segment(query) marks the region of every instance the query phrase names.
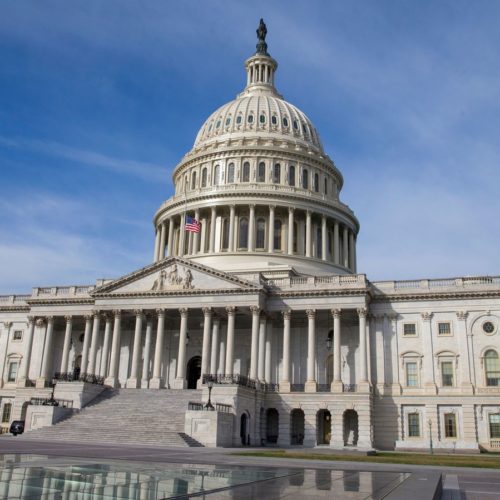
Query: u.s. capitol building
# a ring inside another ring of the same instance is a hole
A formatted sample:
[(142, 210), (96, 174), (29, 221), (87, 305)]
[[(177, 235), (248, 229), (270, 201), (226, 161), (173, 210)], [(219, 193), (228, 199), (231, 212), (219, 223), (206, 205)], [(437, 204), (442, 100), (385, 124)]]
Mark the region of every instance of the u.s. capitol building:
[[(315, 127), (303, 112), (283, 99), (274, 85), (278, 63), (267, 52), (265, 25), (259, 25), (257, 52), (245, 62), (247, 84), (237, 98), (217, 109), (201, 126), (193, 146), (176, 167), (173, 176), (176, 194), (161, 205), (154, 216), (154, 262), (121, 278), (76, 286), (35, 287), (30, 295), (0, 296), (0, 364), (1, 428), (6, 433), (12, 420), (26, 420), (27, 436), (72, 439), (93, 439), (81, 431), (86, 419), (100, 419), (93, 432), (101, 442), (127, 426), (127, 412), (134, 412), (135, 423), (116, 439), (124, 441), (138, 435), (142, 409), (153, 420), (158, 403), (158, 418), (181, 423), (164, 431), (182, 435), (184, 443), (200, 442), (206, 445), (288, 445), (402, 449), (428, 448), (431, 439), (434, 447), (458, 449), (500, 448), (500, 277), (469, 277), (373, 282), (357, 270), (356, 247), (359, 223), (352, 210), (340, 198), (344, 178), (324, 149)], [(121, 417), (116, 426), (105, 427), (112, 403)], [(162, 429), (155, 431), (155, 442), (162, 444)], [(210, 385), (213, 410), (206, 409)]]

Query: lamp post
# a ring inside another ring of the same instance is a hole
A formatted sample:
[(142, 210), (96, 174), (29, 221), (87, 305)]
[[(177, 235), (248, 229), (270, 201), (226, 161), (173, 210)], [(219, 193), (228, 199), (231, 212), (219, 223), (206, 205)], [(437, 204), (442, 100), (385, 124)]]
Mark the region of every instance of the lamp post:
[(211, 393), (213, 386), (214, 382), (210, 380), (210, 381), (207, 382), (208, 391), (209, 391), (208, 401), (205, 406), (205, 409), (213, 411), (215, 409), (211, 402)]
[(429, 444), (430, 454), (433, 454), (433, 450), (432, 431), (432, 420), (430, 419), (428, 419), (429, 435)]

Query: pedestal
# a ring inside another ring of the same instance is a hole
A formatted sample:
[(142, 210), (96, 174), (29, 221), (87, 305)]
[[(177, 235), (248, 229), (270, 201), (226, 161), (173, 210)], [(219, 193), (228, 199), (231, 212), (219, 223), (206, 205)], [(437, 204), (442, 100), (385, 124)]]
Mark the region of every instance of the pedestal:
[(150, 380), (149, 387), (151, 389), (159, 389), (163, 388), (164, 384), (164, 383), (163, 379), (155, 377)]
[(114, 388), (116, 388), (119, 386), (119, 382), (117, 377), (109, 377), (105, 379), (104, 385)]
[(313, 393), (317, 392), (317, 385), (316, 381), (307, 381), (305, 384), (304, 391), (307, 393)]
[(289, 382), (280, 382), (279, 385), (279, 392), (282, 393), (290, 393), (291, 391), (291, 383)]
[(173, 381), (172, 388), (175, 389), (185, 389), (186, 387), (186, 380), (183, 378), (177, 378)]
[(126, 388), (130, 388), (135, 389), (141, 387), (137, 378), (129, 378), (126, 383)]
[(342, 381), (333, 381), (331, 384), (331, 392), (334, 393), (343, 393), (343, 385)]
[(38, 378), (37, 378), (35, 387), (38, 389), (42, 389), (48, 386), (47, 385), (48, 380), (44, 377), (40, 377)]

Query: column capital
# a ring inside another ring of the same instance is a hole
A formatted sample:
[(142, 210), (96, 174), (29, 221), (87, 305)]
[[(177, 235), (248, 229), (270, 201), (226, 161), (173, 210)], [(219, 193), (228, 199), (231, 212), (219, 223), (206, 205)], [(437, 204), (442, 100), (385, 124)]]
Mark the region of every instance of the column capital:
[(203, 306), (202, 311), (205, 317), (206, 316), (212, 316), (213, 314), (213, 309), (210, 307), (204, 307)]
[(37, 318), (36, 321), (36, 326), (38, 326), (39, 327), (44, 325), (45, 323), (45, 322), (44, 318)]
[(156, 314), (159, 316), (164, 316), (165, 314), (165, 309), (161, 308), (157, 308), (159, 309), (156, 309)]
[(236, 206), (234, 203), (229, 205), (230, 209), (230, 210), (234, 211), (235, 210), (235, 206)]
[(465, 321), (467, 318), (469, 313), (466, 311), (458, 311), (456, 312), (457, 318), (458, 320)]
[(432, 312), (424, 312), (420, 314), (423, 321), (430, 322), (432, 318), (433, 314)]
[(27, 317), (28, 323), (34, 323), (36, 319), (36, 317), (31, 315), (28, 315)]
[(331, 313), (333, 317), (334, 318), (340, 318), (342, 313), (342, 309), (338, 308), (334, 309), (331, 309)]
[(112, 311), (113, 315), (117, 318), (121, 317), (122, 311), (123, 310), (117, 309), (116, 309)]
[(359, 317), (362, 318), (362, 317), (366, 318), (368, 313), (368, 310), (365, 308), (358, 308), (357, 311)]
[(308, 319), (313, 319), (315, 318), (316, 310), (314, 309), (307, 309), (306, 312)]
[(101, 311), (99, 310), (93, 309), (91, 313), (93, 317), (98, 316), (100, 315)]
[(250, 310), (252, 313), (252, 314), (256, 315), (260, 314), (261, 309), (259, 308), (261, 307), (255, 306), (250, 306)]
[(288, 320), (291, 319), (292, 311), (289, 309), (282, 311), (282, 313), (284, 320)]
[(144, 317), (144, 313), (142, 309), (134, 309), (133, 312), (136, 316), (140, 316)]
[(46, 318), (47, 322), (53, 322), (54, 320), (54, 316), (52, 315), (48, 315), (50, 316), (46, 316)]
[(3, 324), (6, 329), (8, 329), (12, 326), (13, 322), (11, 321), (4, 321)]
[(67, 323), (71, 322), (73, 318), (73, 316), (71, 315), (65, 315), (64, 318), (66, 322)]
[(307, 209), (306, 211), (306, 215), (309, 217), (312, 215), (313, 211), (311, 209)]
[(236, 311), (236, 307), (234, 306), (228, 306), (225, 308), (228, 315), (228, 316), (235, 315)]
[(188, 308), (179, 308), (179, 312), (182, 318), (183, 317), (187, 317), (188, 312)]
[(85, 314), (84, 317), (85, 321), (88, 322), (92, 320), (94, 316), (93, 314)]
[(295, 209), (294, 207), (288, 207), (289, 214), (290, 213), (292, 213), (293, 214)]
[(270, 204), (268, 205), (270, 210), (275, 210), (276, 206), (276, 204)]

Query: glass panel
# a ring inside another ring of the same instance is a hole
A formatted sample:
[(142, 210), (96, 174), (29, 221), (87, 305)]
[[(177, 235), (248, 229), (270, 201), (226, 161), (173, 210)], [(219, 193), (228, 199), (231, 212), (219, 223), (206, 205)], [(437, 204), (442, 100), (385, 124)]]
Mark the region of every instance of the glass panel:
[(295, 186), (295, 166), (291, 165), (290, 164), (289, 171), (289, 185), (291, 186)]
[(319, 174), (317, 173), (315, 173), (314, 178), (314, 188), (315, 192), (319, 192)]
[(11, 362), (9, 366), (8, 379), (9, 382), (15, 382), (17, 378), (17, 374), (19, 362)]
[(319, 226), (317, 229), (316, 236), (316, 254), (318, 258), (322, 258), (322, 230)]
[(453, 362), (449, 361), (442, 361), (441, 366), (442, 382), (443, 386), (453, 386)]
[(277, 250), (282, 250), (282, 224), (281, 220), (277, 219), (275, 219), (274, 226), (274, 249)]
[(438, 323), (438, 334), (441, 335), (450, 335), (451, 333), (451, 324), (448, 322), (442, 322)]
[(417, 363), (415, 362), (407, 362), (406, 365), (406, 379), (407, 384), (405, 384), (409, 387), (414, 387), (418, 386), (418, 380)]
[(260, 162), (258, 166), (258, 169), (257, 182), (265, 182), (266, 167), (264, 162)]
[(230, 183), (234, 183), (235, 171), (234, 163), (230, 163), (228, 167), (228, 178), (227, 182)]
[(240, 218), (239, 229), (239, 248), (243, 248), (244, 249), (248, 248), (248, 219), (246, 218), (242, 218), (241, 220)]
[(500, 438), (500, 413), (498, 414), (489, 414), (490, 434), (490, 438)]
[(3, 408), (2, 417), (2, 423), (8, 423), (10, 419), (10, 417), (12, 405), (11, 403), (5, 403)]
[(281, 168), (279, 163), (274, 165), (273, 176), (273, 182), (276, 183), (280, 183), (281, 175)]
[(206, 187), (207, 183), (207, 168), (204, 168), (202, 171), (202, 176), (201, 185), (202, 187)]
[(419, 414), (417, 413), (412, 413), (408, 414), (408, 433), (409, 437), (420, 437), (420, 421)]
[(308, 189), (308, 170), (306, 169), (305, 168), (302, 172), (302, 186), (304, 189)]
[(222, 248), (223, 250), (227, 250), (229, 246), (229, 222), (227, 218), (225, 218), (224, 220), (223, 218), (223, 222), (222, 243)]
[(216, 165), (214, 169), (214, 175), (213, 184), (217, 186), (218, 185), (220, 185), (220, 174), (221, 170), (219, 165)]
[(249, 182), (250, 180), (250, 166), (249, 162), (245, 162), (243, 165), (242, 182)]
[(191, 190), (194, 190), (196, 187), (196, 182), (197, 174), (195, 170), (192, 174), (191, 183)]
[(414, 323), (407, 323), (403, 325), (403, 334), (406, 336), (416, 335), (416, 324)]
[(446, 438), (456, 438), (457, 436), (456, 422), (456, 418), (455, 414), (451, 413), (444, 414), (445, 435)]
[(500, 361), (496, 352), (492, 350), (486, 352), (484, 359), (486, 375), (486, 382), (487, 386), (500, 386)]
[(256, 248), (259, 249), (264, 249), (265, 245), (265, 220), (261, 218), (257, 220), (257, 225), (256, 244)]

